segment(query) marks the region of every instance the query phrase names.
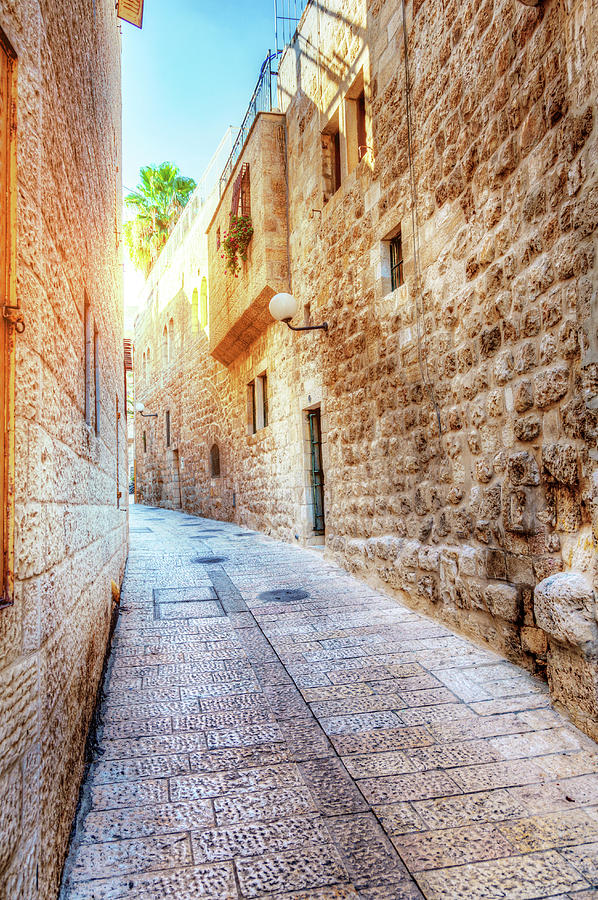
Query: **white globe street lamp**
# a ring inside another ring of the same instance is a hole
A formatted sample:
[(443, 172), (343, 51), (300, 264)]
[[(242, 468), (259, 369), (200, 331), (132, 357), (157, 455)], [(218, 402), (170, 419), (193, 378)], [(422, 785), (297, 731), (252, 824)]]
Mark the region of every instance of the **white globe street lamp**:
[(143, 402), (139, 401), (135, 403), (135, 407), (136, 411), (140, 413), (144, 417), (157, 417), (158, 415), (157, 413), (151, 414), (144, 412), (145, 406)]
[(322, 325), (302, 326), (294, 326), (290, 324), (291, 320), (297, 313), (299, 305), (295, 297), (291, 293), (281, 292), (272, 297), (269, 304), (269, 310), (272, 316), (275, 320), (284, 322), (292, 331), (322, 330), (327, 331), (329, 326), (325, 321)]

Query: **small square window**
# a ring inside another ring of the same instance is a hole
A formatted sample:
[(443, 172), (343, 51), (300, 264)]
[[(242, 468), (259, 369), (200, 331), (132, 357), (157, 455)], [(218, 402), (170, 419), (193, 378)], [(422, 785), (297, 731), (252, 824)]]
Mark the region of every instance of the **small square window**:
[(401, 231), (397, 235), (390, 240), (390, 259), (391, 281), (391, 290), (393, 291), (404, 283), (403, 262), (403, 253)]

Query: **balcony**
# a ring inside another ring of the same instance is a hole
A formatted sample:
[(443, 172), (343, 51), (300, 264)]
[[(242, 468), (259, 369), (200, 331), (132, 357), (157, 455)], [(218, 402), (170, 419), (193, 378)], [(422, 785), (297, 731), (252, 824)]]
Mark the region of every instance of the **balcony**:
[[(288, 288), (288, 234), (286, 180), (285, 116), (276, 112), (259, 112), (254, 120), (241, 152), (223, 189), (218, 206), (208, 228), (208, 246), (210, 281), (209, 317), (210, 325), (210, 351), (217, 360), (229, 366), (272, 323), (267, 304), (274, 293)], [(231, 215), (238, 211), (251, 214), (253, 233), (247, 252), (247, 262), (242, 262), (236, 277), (227, 272), (220, 241), (228, 230)]]

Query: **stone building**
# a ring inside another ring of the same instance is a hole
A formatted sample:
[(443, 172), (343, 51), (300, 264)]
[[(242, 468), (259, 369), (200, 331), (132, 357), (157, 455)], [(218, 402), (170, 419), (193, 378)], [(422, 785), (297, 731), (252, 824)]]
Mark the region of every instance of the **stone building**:
[[(205, 345), (179, 371), (205, 417), (181, 419), (177, 439), (198, 449), (200, 466), (185, 474), (190, 490), (207, 497), (215, 485), (206, 475), (209, 449), (217, 434), (224, 466), (220, 491), (233, 499), (216, 510), (189, 502), (182, 489), (174, 499), (186, 509), (227, 518), (291, 541), (320, 545), (352, 571), (548, 678), (553, 695), (594, 738), (598, 733), (598, 630), (595, 599), (597, 516), (596, 422), (598, 363), (596, 247), (598, 129), (595, 111), (598, 64), (596, 15), (589, 0), (544, 0), (533, 8), (515, 0), (436, 4), (413, 0), (403, 9), (398, 0), (328, 0), (307, 4), (296, 35), (279, 63), (278, 110), (258, 115), (227, 178), (208, 230), (210, 364)], [(222, 241), (244, 200), (254, 231), (237, 278), (226, 273)], [(294, 325), (328, 322), (328, 331), (293, 332), (268, 317), (268, 300), (279, 291), (291, 291), (301, 306)]]
[(112, 583), (119, 586), (127, 552), (126, 436), (125, 432), (120, 239), (121, 179), (120, 36), (113, 0), (83, 2), (18, 0), (0, 6), (0, 197), (4, 318), (0, 318), (2, 457), (5, 463), (2, 481), (3, 595), (0, 625), (0, 896), (12, 900), (56, 897), (84, 766), (84, 750), (107, 644), (112, 611)]
[[(227, 372), (210, 356), (208, 334), (208, 261), (206, 229), (218, 197), (210, 172), (214, 171), (214, 160), (198, 186), (145, 284), (139, 303), (141, 310), (135, 322), (136, 403), (145, 408), (136, 412), (135, 447), (137, 498), (139, 502), (188, 510), (207, 516), (231, 518), (234, 501), (225, 449), (231, 444), (226, 422), (230, 406), (227, 396)], [(222, 165), (231, 149), (232, 141), (229, 131), (214, 156)]]

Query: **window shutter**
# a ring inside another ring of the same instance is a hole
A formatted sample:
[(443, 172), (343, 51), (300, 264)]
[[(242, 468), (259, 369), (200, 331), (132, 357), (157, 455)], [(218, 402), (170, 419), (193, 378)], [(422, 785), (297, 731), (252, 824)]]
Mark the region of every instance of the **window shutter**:
[(143, 16), (144, 0), (117, 0), (117, 17), (132, 24), (139, 28), (142, 27)]

